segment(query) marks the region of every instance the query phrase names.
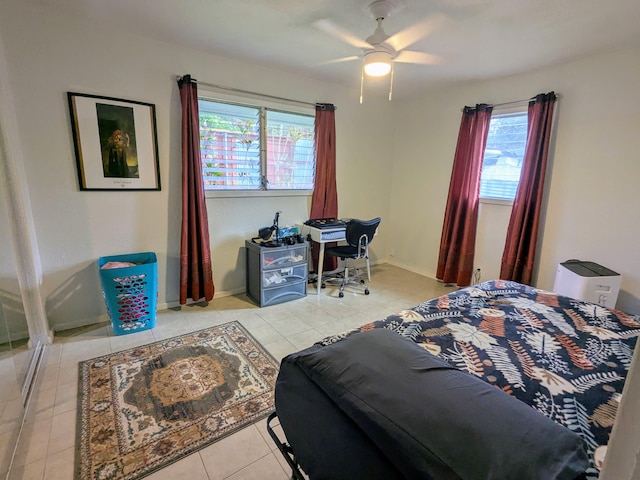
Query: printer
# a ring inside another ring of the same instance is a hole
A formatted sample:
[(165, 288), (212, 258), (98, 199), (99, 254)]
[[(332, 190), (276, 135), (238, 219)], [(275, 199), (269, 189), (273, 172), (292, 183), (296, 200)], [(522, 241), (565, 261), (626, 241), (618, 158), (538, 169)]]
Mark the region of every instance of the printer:
[(572, 259), (558, 264), (553, 290), (556, 293), (573, 298), (598, 304), (610, 308), (615, 308), (621, 282), (621, 275), (594, 262)]

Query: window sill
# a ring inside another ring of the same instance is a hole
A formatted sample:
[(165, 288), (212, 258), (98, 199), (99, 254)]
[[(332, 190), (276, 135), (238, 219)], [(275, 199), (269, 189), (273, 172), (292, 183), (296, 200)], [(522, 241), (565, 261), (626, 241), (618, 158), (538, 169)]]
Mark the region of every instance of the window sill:
[(313, 192), (310, 190), (220, 190), (222, 191), (205, 190), (205, 199), (214, 198), (240, 198), (263, 197), (286, 197), (311, 196)]
[(506, 206), (510, 206), (514, 205), (512, 200), (507, 200), (491, 198), (480, 198), (479, 200), (481, 204), (488, 204)]

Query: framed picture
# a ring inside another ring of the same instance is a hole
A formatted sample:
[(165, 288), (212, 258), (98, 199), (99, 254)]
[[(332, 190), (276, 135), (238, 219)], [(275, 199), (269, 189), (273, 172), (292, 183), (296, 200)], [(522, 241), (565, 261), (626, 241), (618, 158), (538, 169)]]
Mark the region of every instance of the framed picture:
[(147, 103), (100, 96), (68, 92), (68, 98), (75, 149), (80, 190), (160, 190), (160, 181), (155, 112), (155, 105)]

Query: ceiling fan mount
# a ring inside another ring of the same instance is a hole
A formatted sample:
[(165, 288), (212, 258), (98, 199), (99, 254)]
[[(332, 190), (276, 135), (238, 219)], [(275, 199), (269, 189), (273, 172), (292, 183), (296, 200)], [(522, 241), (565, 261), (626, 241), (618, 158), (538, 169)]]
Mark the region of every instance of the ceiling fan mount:
[(366, 42), (373, 46), (376, 46), (383, 43), (390, 37), (384, 30), (382, 26), (382, 21), (392, 13), (394, 6), (390, 0), (376, 0), (369, 5), (369, 9), (373, 17), (377, 22), (377, 27), (373, 34), (366, 39)]
[(375, 20), (383, 19), (388, 17), (392, 13), (395, 8), (395, 6), (393, 2), (389, 0), (376, 0), (371, 3), (368, 8)]

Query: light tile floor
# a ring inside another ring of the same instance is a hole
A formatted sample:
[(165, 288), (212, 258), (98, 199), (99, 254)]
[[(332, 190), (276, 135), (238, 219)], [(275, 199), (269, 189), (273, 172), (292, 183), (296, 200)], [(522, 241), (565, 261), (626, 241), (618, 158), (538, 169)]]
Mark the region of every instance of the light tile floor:
[[(267, 349), (276, 359), (309, 346), (326, 336), (342, 332), (373, 320), (377, 320), (453, 290), (434, 280), (388, 264), (372, 266), (371, 294), (367, 296), (359, 292), (347, 291), (344, 298), (339, 298), (335, 287), (329, 286), (317, 295), (315, 286), (310, 283), (307, 298), (260, 309), (244, 295), (216, 298), (206, 306), (195, 305), (158, 312), (154, 329), (115, 337), (109, 322), (55, 334), (54, 344), (46, 348), (11, 473), (8, 478), (12, 480), (72, 480), (74, 463), (78, 376), (78, 362), (84, 360), (164, 339), (234, 320), (240, 321)], [(266, 430), (266, 420), (262, 420), (187, 457), (147, 477), (151, 480), (186, 478), (190, 480), (277, 480), (290, 478), (291, 472)]]

